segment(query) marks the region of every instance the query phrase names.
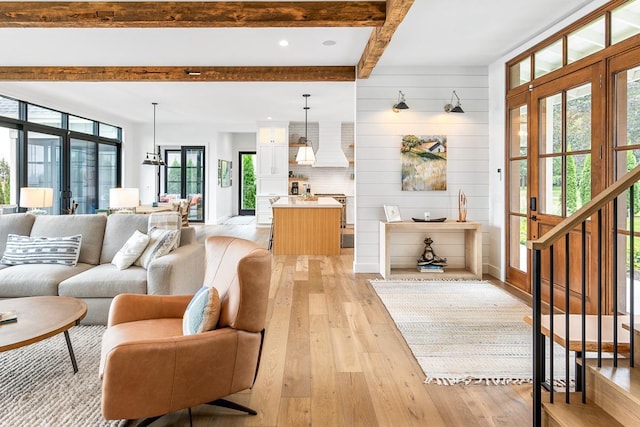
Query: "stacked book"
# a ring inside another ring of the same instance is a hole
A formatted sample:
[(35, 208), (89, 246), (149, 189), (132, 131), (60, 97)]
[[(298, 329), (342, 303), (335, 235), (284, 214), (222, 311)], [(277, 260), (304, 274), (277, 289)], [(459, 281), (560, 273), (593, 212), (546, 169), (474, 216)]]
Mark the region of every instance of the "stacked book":
[(417, 267), (418, 271), (428, 273), (443, 273), (444, 271), (444, 266), (442, 265), (428, 264), (424, 264), (422, 265), (418, 265)]
[(17, 322), (17, 313), (14, 311), (9, 311), (5, 312), (0, 312), (0, 325), (7, 323), (10, 323)]

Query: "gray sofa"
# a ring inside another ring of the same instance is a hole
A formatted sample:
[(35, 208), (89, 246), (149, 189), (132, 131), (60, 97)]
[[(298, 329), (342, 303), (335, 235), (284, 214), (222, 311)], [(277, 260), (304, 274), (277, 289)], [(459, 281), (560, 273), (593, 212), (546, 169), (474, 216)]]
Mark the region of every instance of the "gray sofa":
[(51, 264), (0, 265), (0, 299), (41, 295), (56, 295), (77, 297), (87, 303), (88, 311), (83, 323), (90, 324), (106, 324), (112, 298), (121, 293), (174, 295), (181, 294), (194, 294), (202, 285), (204, 277), (204, 244), (196, 242), (194, 227), (185, 227), (181, 229), (180, 247), (153, 261), (147, 270), (135, 265), (121, 271), (110, 261), (136, 229), (146, 234), (148, 226), (148, 215), (48, 215), (36, 216), (26, 213), (7, 214), (0, 216), (0, 256), (4, 253), (8, 234), (31, 236), (58, 237), (82, 234), (82, 241), (77, 265), (73, 267)]

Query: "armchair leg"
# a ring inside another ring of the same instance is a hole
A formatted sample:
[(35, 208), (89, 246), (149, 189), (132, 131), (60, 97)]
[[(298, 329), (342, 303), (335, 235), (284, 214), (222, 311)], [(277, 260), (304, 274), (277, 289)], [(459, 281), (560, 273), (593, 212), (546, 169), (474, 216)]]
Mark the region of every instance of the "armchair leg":
[(240, 411), (246, 413), (250, 415), (257, 415), (256, 411), (250, 408), (228, 400), (224, 399), (218, 399), (207, 403), (208, 405), (212, 405)]

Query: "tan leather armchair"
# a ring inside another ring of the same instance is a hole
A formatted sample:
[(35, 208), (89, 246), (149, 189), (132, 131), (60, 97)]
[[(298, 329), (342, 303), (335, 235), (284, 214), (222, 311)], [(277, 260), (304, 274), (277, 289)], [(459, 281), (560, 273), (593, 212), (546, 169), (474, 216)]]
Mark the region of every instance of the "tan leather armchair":
[[(257, 371), (264, 333), (271, 273), (271, 253), (250, 241), (236, 238), (215, 236), (206, 239), (206, 269), (204, 285), (214, 287), (219, 291), (221, 307), (219, 322), (215, 330), (194, 335), (182, 336), (182, 317), (192, 295), (178, 296), (121, 294), (115, 298), (110, 310), (107, 330), (103, 336), (100, 369), (102, 380), (102, 413), (105, 419), (135, 419), (155, 417), (205, 403), (211, 403), (223, 397), (252, 387)], [(255, 414), (254, 410), (226, 401), (214, 403)]]

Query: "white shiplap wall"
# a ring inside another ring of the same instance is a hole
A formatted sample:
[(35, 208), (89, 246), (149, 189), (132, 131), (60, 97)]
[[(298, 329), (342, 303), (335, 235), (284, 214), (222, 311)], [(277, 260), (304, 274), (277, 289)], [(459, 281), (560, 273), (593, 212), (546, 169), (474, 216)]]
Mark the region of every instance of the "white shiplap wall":
[[(457, 219), (458, 211), (457, 206), (458, 190), (464, 191), (468, 198), (468, 220), (480, 222), (483, 226), (483, 271), (488, 261), (489, 177), (488, 73), (487, 67), (432, 67), (428, 68), (396, 67), (377, 67), (369, 79), (357, 81), (356, 89), (357, 105), (355, 136), (356, 240), (354, 272), (379, 272), (379, 254), (378, 235), (379, 221), (384, 220), (383, 204), (398, 205), (404, 220), (422, 216), (428, 210), (432, 218), (441, 217)], [(400, 151), (402, 135), (447, 135), (447, 191), (410, 192), (401, 190), (401, 166)], [(400, 266), (412, 262), (422, 253), (424, 236), (392, 239), (392, 266)], [(458, 237), (432, 234), (437, 255), (450, 257), (450, 265), (455, 267), (461, 260), (458, 255), (465, 252), (463, 242)], [(459, 94), (465, 114), (444, 113), (443, 106), (450, 102), (453, 89)], [(398, 98), (398, 89), (403, 91), (410, 109), (395, 114), (391, 108)]]

